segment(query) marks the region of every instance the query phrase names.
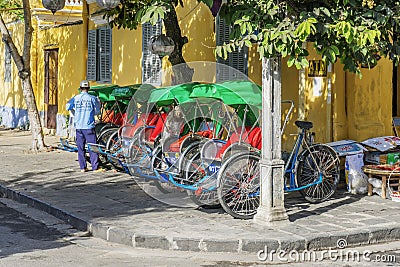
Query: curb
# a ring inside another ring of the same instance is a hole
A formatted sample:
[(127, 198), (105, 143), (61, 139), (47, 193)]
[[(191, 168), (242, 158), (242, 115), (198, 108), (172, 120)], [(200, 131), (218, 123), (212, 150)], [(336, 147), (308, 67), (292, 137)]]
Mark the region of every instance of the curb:
[(26, 204), (29, 206), (45, 212), (67, 223), (76, 229), (82, 231), (88, 231), (88, 222), (63, 210), (56, 207), (50, 204), (35, 198), (11, 189), (0, 184), (0, 196), (11, 199), (20, 203)]
[(80, 231), (87, 231), (93, 236), (104, 240), (137, 248), (142, 248), (199, 252), (223, 252), (246, 253), (259, 253), (265, 249), (278, 251), (283, 250), (287, 252), (292, 250), (301, 251), (308, 250), (337, 249), (339, 240), (345, 243), (345, 247), (365, 245), (381, 243), (400, 240), (400, 225), (397, 227), (392, 226), (385, 228), (377, 228), (371, 227), (363, 232), (356, 231), (338, 232), (333, 235), (327, 233), (322, 235), (311, 235), (307, 238), (295, 237), (292, 239), (271, 239), (249, 240), (245, 239), (229, 240), (221, 240), (206, 238), (202, 239), (151, 235), (136, 233), (115, 227), (87, 221), (41, 200), (16, 191), (2, 185), (0, 185), (0, 195), (13, 200), (48, 213), (53, 216), (64, 221)]

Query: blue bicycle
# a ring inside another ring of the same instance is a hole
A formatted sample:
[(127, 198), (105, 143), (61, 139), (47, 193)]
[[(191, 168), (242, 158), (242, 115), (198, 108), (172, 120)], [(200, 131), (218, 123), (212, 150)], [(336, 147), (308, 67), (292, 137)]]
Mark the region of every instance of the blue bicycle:
[[(309, 131), (313, 126), (312, 122), (302, 121), (296, 121), (295, 124), (300, 130), (298, 137), (289, 156), (285, 162), (285, 182), (284, 186), (285, 192), (299, 191), (308, 202), (315, 203), (323, 201), (331, 197), (335, 192), (340, 176), (339, 159), (335, 151), (327, 145), (321, 144), (313, 144), (313, 136)], [(230, 157), (223, 165), (220, 170), (218, 175), (217, 190), (219, 200), (221, 205), (226, 212), (235, 218), (246, 219), (252, 218), (257, 211), (259, 204), (260, 172), (259, 164), (260, 158), (260, 151), (254, 149), (251, 151), (237, 154)]]

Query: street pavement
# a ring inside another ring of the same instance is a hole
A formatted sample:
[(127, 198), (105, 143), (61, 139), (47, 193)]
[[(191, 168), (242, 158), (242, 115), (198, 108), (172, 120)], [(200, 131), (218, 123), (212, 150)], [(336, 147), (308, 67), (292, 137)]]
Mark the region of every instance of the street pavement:
[[(352, 195), (340, 190), (331, 200), (318, 204), (311, 204), (302, 199), (296, 192), (285, 196), (286, 209), (289, 216), (288, 222), (272, 226), (260, 225), (251, 220), (238, 220), (225, 213), (220, 209), (200, 209), (189, 203), (188, 199), (175, 200), (188, 205), (172, 206), (151, 197), (158, 190), (147, 183), (141, 184), (127, 174), (119, 172), (109, 171), (102, 173), (79, 173), (77, 154), (58, 150), (35, 154), (29, 153), (28, 148), (31, 142), (29, 132), (4, 131), (0, 132), (0, 163), (3, 167), (0, 177), (0, 192), (3, 196), (22, 202), (47, 212), (65, 221), (80, 230), (87, 230), (94, 236), (113, 242), (139, 248), (191, 251), (196, 252), (227, 252), (250, 253), (254, 255), (264, 249), (273, 250), (295, 251), (331, 249), (337, 248), (338, 240), (347, 247), (387, 242), (400, 239), (400, 203), (384, 200), (376, 195), (371, 197)], [(55, 137), (46, 137), (47, 144), (56, 145), (58, 141)]]
[(306, 262), (301, 262), (282, 260), (259, 259), (257, 254), (233, 253), (197, 252), (165, 250), (142, 248), (135, 248), (105, 241), (101, 239), (88, 236), (87, 233), (76, 230), (62, 221), (44, 212), (5, 198), (0, 198), (0, 216), (1, 220), (0, 227), (0, 266), (36, 267), (55, 266), (145, 266), (153, 267), (158, 266), (192, 267), (235, 266), (319, 266), (356, 267), (397, 266), (400, 261), (400, 241), (352, 248), (353, 253), (356, 252), (362, 255), (369, 251), (368, 258), (359, 257), (347, 258), (320, 257), (322, 252), (316, 258)]

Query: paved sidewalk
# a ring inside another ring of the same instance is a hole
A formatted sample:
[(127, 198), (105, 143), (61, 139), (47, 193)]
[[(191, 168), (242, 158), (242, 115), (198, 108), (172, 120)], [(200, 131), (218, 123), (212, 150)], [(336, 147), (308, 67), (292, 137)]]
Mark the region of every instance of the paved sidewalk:
[[(261, 226), (250, 220), (237, 220), (224, 213), (222, 209), (202, 210), (196, 209), (187, 199), (179, 201), (187, 203), (187, 207), (174, 207), (154, 199), (144, 192), (130, 175), (111, 171), (103, 173), (79, 173), (76, 154), (59, 150), (35, 154), (24, 153), (30, 143), (30, 136), (28, 132), (0, 131), (0, 163), (3, 167), (0, 177), (0, 191), (3, 195), (28, 204), (48, 212), (66, 221), (80, 230), (88, 230), (95, 236), (111, 241), (137, 247), (193, 251), (256, 253), (267, 246), (269, 250), (276, 249), (295, 250), (335, 248), (339, 239), (346, 239), (348, 246), (400, 240), (400, 203), (384, 200), (377, 196), (355, 196), (339, 191), (332, 200), (316, 205), (307, 203), (296, 193), (287, 194), (286, 206), (290, 222), (271, 227)], [(56, 144), (58, 140), (54, 137), (46, 137), (47, 144)], [(146, 190), (153, 193), (158, 190), (147, 184)]]

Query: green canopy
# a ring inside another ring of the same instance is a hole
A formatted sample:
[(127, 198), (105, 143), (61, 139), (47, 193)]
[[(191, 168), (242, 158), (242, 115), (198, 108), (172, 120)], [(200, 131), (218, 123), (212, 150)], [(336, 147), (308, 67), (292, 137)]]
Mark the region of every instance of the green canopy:
[(111, 96), (113, 96), (117, 99), (129, 99), (135, 94), (136, 90), (137, 89), (132, 86), (124, 86), (122, 87), (118, 87), (116, 88), (111, 92)]
[(245, 124), (251, 126), (255, 124), (262, 108), (262, 92), (260, 86), (247, 80), (239, 80), (235, 81), (229, 81), (213, 84), (202, 84), (194, 87), (190, 97), (193, 98), (199, 98), (203, 101), (209, 99), (214, 99), (222, 101), (225, 104), (235, 108), (237, 113), (241, 120), (245, 120)]
[(248, 105), (256, 107), (261, 110), (262, 108), (262, 98), (261, 87), (249, 81), (242, 80), (238, 81), (228, 81), (220, 83), (212, 84), (201, 84), (194, 87), (190, 97), (195, 98), (212, 98), (220, 100), (227, 105), (233, 106), (244, 105)]
[(138, 84), (136, 85), (135, 86), (136, 92), (134, 96), (134, 100), (139, 103), (143, 103), (148, 101), (150, 97), (150, 95), (153, 89), (155, 89), (155, 87), (153, 85), (149, 84)]
[(118, 88), (118, 85), (109, 84), (107, 85), (103, 85), (91, 86), (88, 93), (94, 95), (94, 96), (98, 96), (101, 102), (107, 102), (114, 101), (116, 100), (112, 93), (114, 89)]
[(188, 102), (192, 102), (193, 100), (190, 95), (194, 86), (201, 84), (197, 82), (192, 82), (194, 83), (178, 84), (180, 85), (170, 86), (152, 90), (148, 103), (155, 103), (160, 106), (166, 106), (174, 103), (175, 101), (181, 104)]

